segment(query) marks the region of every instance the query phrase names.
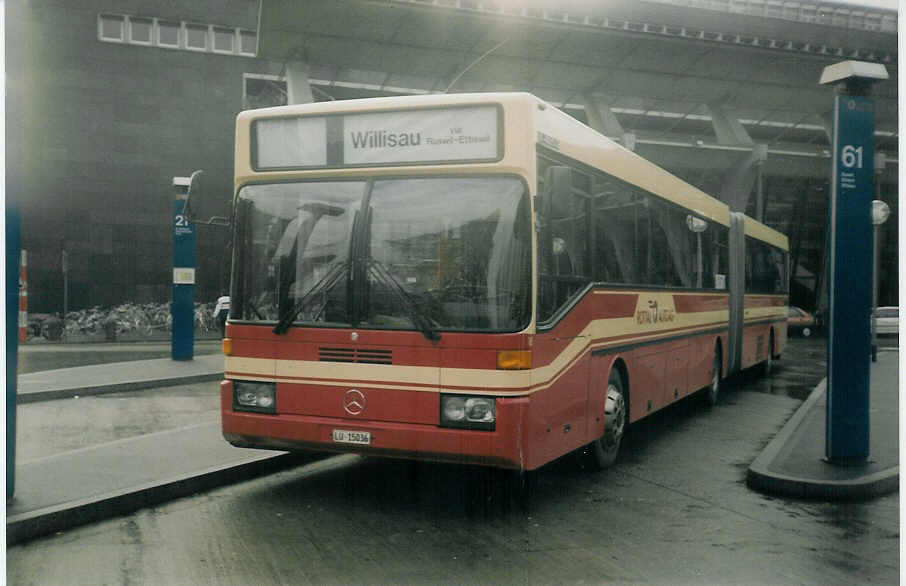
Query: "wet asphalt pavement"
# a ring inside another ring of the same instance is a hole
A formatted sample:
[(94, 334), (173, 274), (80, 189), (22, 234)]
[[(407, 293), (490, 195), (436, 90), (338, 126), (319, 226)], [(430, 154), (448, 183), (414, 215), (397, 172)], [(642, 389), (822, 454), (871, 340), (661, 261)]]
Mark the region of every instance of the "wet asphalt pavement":
[(822, 336), (813, 335), (807, 338), (798, 337), (790, 339), (781, 360), (775, 363), (775, 368), (771, 377), (763, 377), (755, 368), (741, 373), (731, 382), (742, 384), (747, 390), (788, 396), (803, 401), (807, 398), (814, 388), (826, 375), (826, 348), (827, 340)]
[[(824, 375), (824, 339), (793, 339), (770, 381), (747, 372), (725, 383), (719, 405), (708, 410), (694, 400), (683, 401), (631, 428), (617, 466), (596, 475), (581, 470), (567, 457), (540, 470), (532, 499), (526, 505), (511, 497), (512, 484), (500, 473), (479, 468), (338, 456), (9, 548), (7, 561), (10, 584), (269, 584), (448, 583), (529, 584), (571, 583), (744, 584), (795, 584), (896, 583), (899, 576), (898, 494), (860, 503), (829, 503), (770, 497), (746, 488), (745, 470)], [(154, 406), (156, 421), (192, 406), (194, 419), (217, 407), (208, 384), (135, 393)], [(121, 394), (95, 398), (97, 409), (116, 409)], [(73, 400), (65, 408), (80, 408)]]

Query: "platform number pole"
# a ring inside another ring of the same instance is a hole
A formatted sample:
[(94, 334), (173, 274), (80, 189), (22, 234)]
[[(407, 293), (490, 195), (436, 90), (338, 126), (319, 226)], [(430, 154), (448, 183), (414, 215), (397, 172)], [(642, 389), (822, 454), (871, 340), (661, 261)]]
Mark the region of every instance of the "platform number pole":
[[(873, 195), (874, 120), (875, 106), (869, 90), (871, 82), (860, 76), (860, 62), (846, 62), (837, 66), (838, 76), (829, 83), (839, 82), (834, 101), (833, 152), (828, 234), (829, 259), (828, 274), (828, 292), (829, 306), (827, 358), (826, 460), (834, 464), (864, 464), (869, 456), (870, 317), (872, 301), (872, 258), (873, 232), (871, 212)], [(840, 66), (849, 65), (851, 73), (839, 76)]]
[(172, 318), (172, 335), (171, 339), (172, 359), (177, 360), (189, 360), (193, 359), (194, 341), (194, 299), (195, 277), (195, 226), (183, 214), (190, 179), (186, 177), (173, 177), (173, 186), (175, 195), (173, 221), (174, 236), (173, 245), (173, 281), (171, 314)]

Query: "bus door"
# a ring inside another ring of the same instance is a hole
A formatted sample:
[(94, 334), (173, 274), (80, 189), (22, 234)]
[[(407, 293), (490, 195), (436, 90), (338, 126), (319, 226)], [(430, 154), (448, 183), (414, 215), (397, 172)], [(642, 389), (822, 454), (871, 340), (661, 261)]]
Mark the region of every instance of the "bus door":
[(573, 331), (552, 332), (535, 335), (533, 346), (533, 358), (540, 367), (533, 369), (533, 386), (536, 390), (532, 397), (531, 411), (532, 421), (531, 429), (543, 459), (555, 458), (587, 443), (586, 434), (590, 368), (590, 354), (587, 350), (589, 337)]
[(587, 175), (577, 173), (564, 166), (550, 166), (543, 175), (538, 252), (538, 316), (539, 330), (534, 340), (533, 357), (535, 364), (533, 386), (536, 390), (532, 400), (532, 429), (541, 443), (544, 460), (556, 457), (586, 443), (586, 415), (589, 397), (589, 323), (594, 313), (594, 294), (591, 288), (590, 237), (591, 204)]

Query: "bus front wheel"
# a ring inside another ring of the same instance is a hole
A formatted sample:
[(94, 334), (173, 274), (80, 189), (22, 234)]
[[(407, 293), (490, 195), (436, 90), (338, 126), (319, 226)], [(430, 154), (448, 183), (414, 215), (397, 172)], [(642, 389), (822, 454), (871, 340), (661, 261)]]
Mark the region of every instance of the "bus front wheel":
[(587, 462), (590, 467), (596, 470), (601, 470), (611, 467), (615, 462), (626, 427), (628, 406), (622, 378), (617, 370), (613, 369), (610, 374), (607, 386), (605, 405), (605, 422), (603, 435), (587, 447)]

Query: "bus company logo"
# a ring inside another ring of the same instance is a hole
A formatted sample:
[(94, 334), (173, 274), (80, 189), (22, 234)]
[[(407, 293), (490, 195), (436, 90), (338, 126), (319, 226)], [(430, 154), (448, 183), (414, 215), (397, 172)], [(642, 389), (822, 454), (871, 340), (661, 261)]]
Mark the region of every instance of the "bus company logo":
[(364, 394), (356, 389), (350, 389), (345, 393), (343, 401), (344, 409), (351, 415), (359, 415), (365, 410), (366, 402)]
[(638, 325), (649, 324), (653, 324), (671, 322), (675, 322), (675, 311), (673, 308), (659, 307), (658, 300), (648, 300), (647, 305), (647, 309), (643, 308), (636, 311), (636, 320)]

